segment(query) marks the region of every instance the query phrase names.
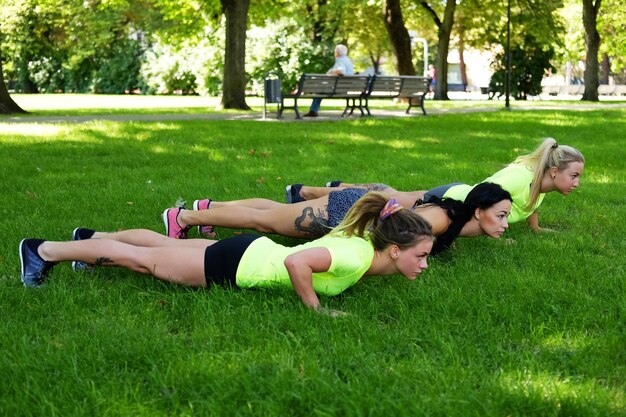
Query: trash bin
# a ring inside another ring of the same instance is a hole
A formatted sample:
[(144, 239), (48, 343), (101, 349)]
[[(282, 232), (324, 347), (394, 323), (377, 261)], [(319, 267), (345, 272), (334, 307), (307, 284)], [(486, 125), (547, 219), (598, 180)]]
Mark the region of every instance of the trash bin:
[(282, 93), (281, 91), (282, 87), (281, 80), (278, 74), (271, 72), (267, 72), (264, 78), (264, 107), (263, 118), (267, 117), (266, 116), (267, 110), (267, 104), (276, 104), (280, 105), (282, 97)]

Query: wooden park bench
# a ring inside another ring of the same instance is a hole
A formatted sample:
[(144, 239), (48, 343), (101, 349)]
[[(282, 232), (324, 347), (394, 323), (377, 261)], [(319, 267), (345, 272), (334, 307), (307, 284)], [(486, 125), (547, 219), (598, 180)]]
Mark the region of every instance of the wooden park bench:
[(369, 99), (374, 98), (378, 99), (383, 98), (394, 98), (407, 99), (409, 104), (406, 110), (407, 115), (412, 107), (420, 107), (424, 115), (426, 115), (424, 104), (425, 95), (429, 92), (430, 78), (418, 76), (373, 76), (370, 82), (370, 86), (367, 92), (362, 99), (363, 105), (368, 115), (372, 115), (369, 108)]
[[(406, 113), (408, 114), (412, 107), (420, 107), (425, 116), (424, 99), (429, 90), (430, 79), (426, 77), (414, 76), (373, 76), (363, 75), (341, 76), (321, 74), (303, 74), (300, 79), (297, 90), (290, 94), (283, 94), (280, 99), (277, 118), (281, 118), (284, 109), (294, 109), (297, 119), (301, 118), (298, 106), (298, 99), (346, 99), (346, 104), (342, 116), (352, 115), (354, 110), (358, 108), (362, 116), (366, 114), (371, 117), (371, 112), (369, 108), (369, 98), (392, 98), (407, 99), (409, 104)], [(287, 106), (284, 100), (293, 100), (293, 106)]]
[[(343, 76), (320, 74), (303, 74), (300, 79), (297, 90), (294, 93), (282, 95), (277, 117), (281, 119), (284, 109), (294, 109), (297, 119), (301, 118), (298, 106), (298, 99), (345, 99), (347, 103), (341, 116), (351, 115), (357, 107), (363, 113), (361, 106), (361, 98), (368, 88), (370, 76), (364, 75), (357, 75)], [(285, 99), (293, 100), (293, 106), (285, 106)]]

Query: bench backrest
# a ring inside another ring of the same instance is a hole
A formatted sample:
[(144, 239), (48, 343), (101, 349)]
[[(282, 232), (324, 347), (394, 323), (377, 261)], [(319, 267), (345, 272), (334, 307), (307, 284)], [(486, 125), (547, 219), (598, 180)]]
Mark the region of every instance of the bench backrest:
[(311, 95), (326, 95), (331, 96), (334, 92), (336, 80), (334, 76), (329, 76), (325, 74), (303, 74), (300, 80), (298, 91), (300, 96)]
[(399, 97), (413, 97), (422, 96), (429, 91), (430, 80), (428, 77), (412, 76), (403, 76), (402, 79), (403, 81)]
[(300, 97), (313, 96), (323, 96), (356, 97), (360, 97), (367, 89), (370, 77), (366, 75), (359, 75), (343, 76), (320, 74), (304, 74), (301, 78), (298, 91)]
[(368, 92), (368, 96), (377, 97), (396, 97), (400, 92), (402, 85), (402, 78), (398, 76), (373, 76), (370, 82), (370, 86)]
[(334, 95), (338, 96), (347, 97), (360, 97), (367, 89), (369, 82), (369, 75), (352, 75), (350, 76), (337, 76), (336, 84), (335, 88)]

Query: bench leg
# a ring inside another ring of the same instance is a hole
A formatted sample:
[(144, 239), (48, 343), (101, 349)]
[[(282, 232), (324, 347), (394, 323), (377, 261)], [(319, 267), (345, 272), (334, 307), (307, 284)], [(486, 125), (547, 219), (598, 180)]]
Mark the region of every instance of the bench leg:
[(365, 98), (365, 104), (362, 106), (361, 111), (363, 115), (363, 107), (366, 111), (368, 116), (371, 116), (371, 113), (369, 107), (369, 102), (368, 98)]
[(348, 116), (348, 111), (350, 107), (349, 103), (349, 99), (346, 99), (346, 105), (341, 115), (341, 117), (345, 117)]
[(282, 98), (278, 108), (277, 115), (277, 119), (281, 119), (282, 118), (282, 114), (284, 110), (284, 102)]
[(294, 99), (294, 110), (296, 115), (296, 119), (302, 119), (302, 118), (299, 112), (297, 103), (297, 99), (298, 98)]

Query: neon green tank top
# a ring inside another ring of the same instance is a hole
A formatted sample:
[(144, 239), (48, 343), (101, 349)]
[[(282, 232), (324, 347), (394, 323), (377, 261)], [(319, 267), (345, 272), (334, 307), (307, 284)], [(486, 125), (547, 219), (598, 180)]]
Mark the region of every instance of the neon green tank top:
[(370, 267), (374, 256), (374, 248), (368, 240), (357, 237), (345, 237), (334, 235), (327, 235), (319, 239), (293, 247), (286, 247), (278, 244), (266, 237), (262, 237), (252, 242), (240, 260), (236, 275), (236, 285), (241, 288), (262, 287), (288, 287), (293, 288), (288, 272), (283, 262), (289, 254), (308, 248), (322, 247), (329, 250), (332, 258), (331, 265), (328, 272), (313, 273), (313, 288), (317, 294), (330, 295), (335, 295), (339, 294), (356, 283)]
[[(482, 182), (490, 182), (498, 184), (505, 190), (509, 192), (513, 200), (511, 211), (507, 219), (509, 223), (515, 223), (526, 219), (539, 207), (545, 197), (545, 193), (541, 193), (534, 207), (530, 209), (526, 208), (530, 199), (530, 188), (533, 177), (533, 173), (527, 166), (511, 164), (487, 178)], [(460, 201), (464, 201), (468, 194), (474, 186), (463, 184), (459, 184), (448, 189), (443, 197), (456, 199)]]

